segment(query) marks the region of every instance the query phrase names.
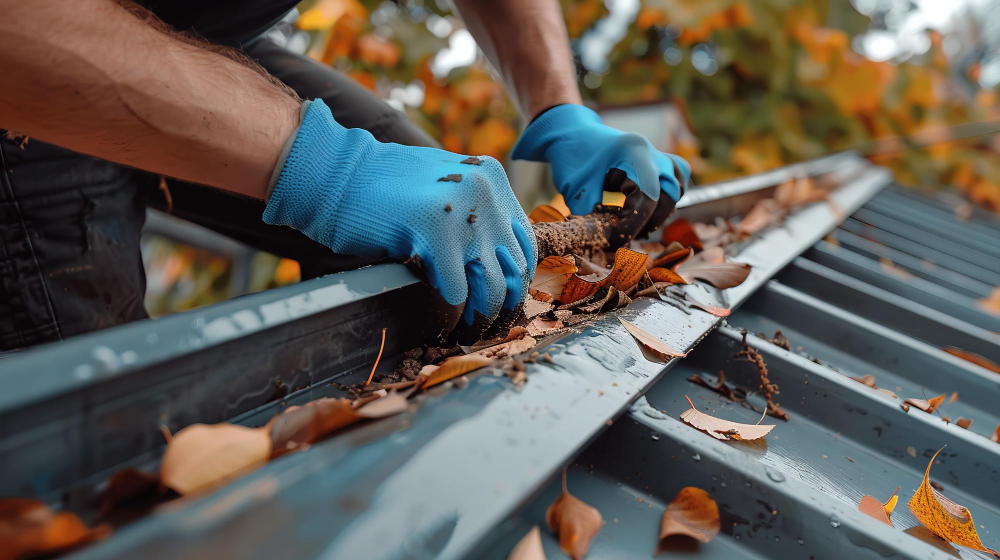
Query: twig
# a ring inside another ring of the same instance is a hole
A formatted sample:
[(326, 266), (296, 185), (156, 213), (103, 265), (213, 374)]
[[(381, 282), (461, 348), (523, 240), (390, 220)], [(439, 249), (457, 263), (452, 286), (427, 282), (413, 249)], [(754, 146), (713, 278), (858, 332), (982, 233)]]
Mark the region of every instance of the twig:
[(761, 387), (764, 391), (767, 403), (766, 411), (775, 417), (783, 420), (788, 421), (790, 417), (786, 412), (780, 409), (773, 399), (773, 394), (779, 394), (778, 386), (770, 382), (766, 365), (762, 357), (757, 350), (747, 344), (746, 339), (748, 331), (744, 328), (742, 332), (744, 349), (736, 355), (745, 357), (757, 367), (760, 377)]
[(373, 365), (370, 375), (365, 384), (365, 386), (369, 385), (371, 382), (376, 369), (381, 357), (384, 347), (386, 332), (387, 328), (382, 328), (381, 343), (378, 355), (374, 364)]

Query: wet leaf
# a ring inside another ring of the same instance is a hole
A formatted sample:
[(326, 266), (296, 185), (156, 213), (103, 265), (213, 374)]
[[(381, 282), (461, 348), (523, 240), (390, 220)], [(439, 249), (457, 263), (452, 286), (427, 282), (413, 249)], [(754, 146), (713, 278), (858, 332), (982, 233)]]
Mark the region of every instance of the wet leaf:
[(755, 440), (765, 436), (776, 426), (772, 425), (753, 425), (737, 423), (721, 419), (696, 410), (692, 402), (688, 399), (691, 408), (683, 412), (680, 417), (683, 421), (717, 439), (722, 440)]
[(892, 495), (885, 504), (873, 497), (868, 495), (862, 497), (858, 506), (859, 511), (888, 525), (893, 526), (889, 516), (895, 507), (898, 500), (897, 491), (898, 493), (899, 487)]
[(662, 234), (662, 239), (664, 243), (677, 242), (686, 247), (694, 247), (699, 250), (704, 248), (701, 241), (692, 226), (686, 219), (680, 218), (667, 225)]
[(680, 275), (687, 283), (691, 283), (696, 279), (704, 281), (720, 289), (727, 289), (738, 285), (745, 281), (752, 269), (751, 265), (743, 263), (728, 262), (724, 260), (724, 253), (721, 247), (713, 247), (685, 261), (676, 268), (676, 273)]
[(590, 296), (602, 288), (612, 286), (621, 291), (627, 291), (633, 288), (646, 273), (646, 262), (649, 256), (623, 247), (615, 251), (614, 265), (610, 271), (589, 263), (580, 262), (579, 272), (569, 278), (559, 299), (563, 304), (572, 303)]
[(709, 495), (706, 491), (696, 487), (684, 487), (667, 507), (662, 517), (657, 554), (664, 549), (665, 540), (672, 536), (681, 535), (692, 538), (703, 543), (709, 543), (719, 532), (721, 528), (721, 519), (717, 503)]
[(650, 279), (654, 282), (664, 282), (674, 284), (687, 284), (688, 282), (677, 273), (667, 268), (653, 268), (648, 271)]
[(717, 317), (726, 317), (730, 315), (731, 311), (730, 309), (708, 304), (706, 304), (695, 299), (688, 294), (685, 294), (685, 299), (688, 303), (691, 306), (699, 309)]
[(950, 500), (931, 486), (929, 475), (931, 467), (941, 450), (939, 449), (930, 460), (927, 467), (921, 484), (909, 501), (907, 505), (919, 522), (935, 534), (947, 541), (977, 550), (997, 555), (995, 551), (987, 548), (983, 545), (977, 532), (975, 524), (968, 509)]
[(665, 361), (669, 361), (676, 357), (682, 357), (687, 355), (668, 346), (657, 338), (643, 330), (635, 325), (630, 323), (619, 317), (619, 321), (644, 349), (659, 358)]
[(546, 520), (549, 527), (559, 538), (560, 548), (569, 556), (575, 560), (581, 560), (588, 551), (591, 542), (603, 525), (603, 518), (598, 510), (569, 493), (566, 484), (566, 472), (564, 468), (563, 475), (563, 490), (559, 497), (548, 507), (546, 514)]
[(912, 398), (908, 399), (905, 399), (901, 406), (903, 409), (908, 411), (910, 406), (915, 407), (927, 413), (933, 413), (936, 409), (945, 399), (946, 395), (942, 394), (929, 400), (917, 399)]
[(423, 387), (427, 388), (444, 382), (458, 376), (464, 375), (477, 369), (491, 365), (493, 363), (493, 359), (478, 353), (474, 353), (461, 356), (456, 356), (446, 360), (429, 373)]
[(541, 540), (539, 527), (536, 524), (516, 545), (508, 556), (506, 560), (546, 560)]
[(356, 408), (350, 400), (342, 398), (323, 398), (312, 401), (300, 407), (291, 407), (271, 420), (265, 427), (271, 439), (273, 449), (271, 458), (276, 458), (297, 450), (360, 420), (380, 418), (404, 412), (408, 407), (406, 398), (402, 393), (392, 392), (382, 397)]
[(183, 495), (194, 493), (217, 485), (258, 468), (267, 462), (271, 455), (272, 449), (270, 433), (266, 428), (249, 428), (238, 425), (225, 423), (213, 425), (193, 424), (174, 434), (164, 453), (160, 468), (160, 474), (163, 485)]
[(566, 283), (578, 270), (574, 258), (570, 256), (557, 257), (551, 256), (542, 260), (537, 266), (535, 275), (529, 287), (529, 291), (534, 299), (544, 302), (549, 302), (559, 297), (563, 290)]
[(108, 526), (101, 526), (91, 530), (73, 512), (54, 512), (42, 501), (30, 499), (12, 498), (14, 499), (0, 499), (0, 560), (14, 560), (20, 558), (54, 554), (70, 550), (108, 536), (112, 532)]
[(943, 351), (996, 373), (1000, 373), (1000, 365), (980, 355), (954, 347), (944, 347)]
[(566, 220), (566, 217), (556, 207), (549, 205), (540, 205), (535, 208), (529, 213), (528, 217), (533, 223), (556, 222), (562, 222)]

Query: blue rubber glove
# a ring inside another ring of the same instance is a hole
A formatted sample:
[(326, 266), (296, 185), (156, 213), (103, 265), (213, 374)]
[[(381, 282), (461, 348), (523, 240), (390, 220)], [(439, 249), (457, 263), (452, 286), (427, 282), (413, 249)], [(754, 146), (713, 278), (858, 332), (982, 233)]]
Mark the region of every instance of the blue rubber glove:
[(503, 310), (513, 310), (522, 302), (535, 269), (535, 237), (529, 222), (512, 192), (501, 164), (491, 157), (471, 158), (437, 149), (379, 142), (366, 130), (344, 128), (335, 121), (328, 107), (319, 99), (303, 105), (300, 127), (286, 147), (286, 156), (276, 169), (263, 218), (265, 223), (292, 226), (338, 253), (378, 259), (388, 257), (402, 261), (418, 255), (431, 283), (451, 305), (465, 304), (463, 318), (471, 326), (477, 312), (492, 320)]
[(690, 167), (684, 159), (675, 155), (660, 153), (643, 135), (622, 132), (605, 125), (594, 111), (581, 105), (565, 104), (553, 107), (540, 114), (525, 130), (513, 149), (512, 158), (550, 163), (555, 184), (573, 215), (583, 215), (592, 212), (595, 205), (601, 202), (606, 176), (611, 169), (619, 169), (647, 196), (654, 201), (658, 200), (661, 189), (675, 203), (680, 199), (690, 179)]

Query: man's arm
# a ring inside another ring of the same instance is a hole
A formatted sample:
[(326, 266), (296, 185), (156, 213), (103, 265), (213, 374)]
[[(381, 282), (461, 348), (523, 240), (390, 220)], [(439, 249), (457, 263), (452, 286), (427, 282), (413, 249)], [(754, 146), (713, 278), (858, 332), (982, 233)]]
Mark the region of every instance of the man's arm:
[(525, 119), (529, 121), (546, 109), (561, 104), (581, 104), (573, 58), (569, 47), (567, 33), (558, 0), (455, 0), (455, 4), (466, 25), (489, 60), (501, 74)]
[(5, 75), (0, 92), (0, 126), (65, 148), (150, 171), (259, 198), (263, 197), (284, 145), (298, 124), (301, 103), (278, 83), (249, 66), (155, 29), (112, 0), (0, 0), (0, 67)]

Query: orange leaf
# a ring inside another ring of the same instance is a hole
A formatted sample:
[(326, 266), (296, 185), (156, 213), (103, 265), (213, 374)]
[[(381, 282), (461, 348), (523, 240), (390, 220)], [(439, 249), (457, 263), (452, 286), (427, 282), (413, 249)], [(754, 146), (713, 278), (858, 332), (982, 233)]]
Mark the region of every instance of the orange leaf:
[(576, 274), (568, 279), (559, 300), (564, 304), (576, 302), (589, 296), (606, 286), (612, 286), (621, 291), (627, 291), (633, 288), (646, 273), (646, 263), (648, 255), (623, 247), (616, 250), (613, 267), (610, 271), (584, 261), (580, 262), (580, 272), (592, 271), (583, 276)]
[(14, 498), (0, 500), (0, 560), (12, 560), (25, 557), (48, 556), (75, 548), (103, 538), (110, 534), (110, 527), (101, 526), (91, 530), (74, 514), (69, 512), (54, 512), (42, 501), (30, 499)]
[(658, 339), (645, 331), (619, 317), (620, 322), (642, 347), (659, 358), (665, 361), (669, 361), (674, 358), (686, 356), (687, 354), (674, 350)]
[(423, 386), (425, 388), (439, 384), (451, 379), (492, 364), (493, 359), (477, 353), (453, 357), (446, 360), (439, 366), (430, 372)]
[(979, 537), (970, 512), (967, 508), (955, 503), (933, 488), (929, 480), (929, 473), (935, 459), (941, 450), (939, 449), (930, 460), (927, 467), (921, 484), (909, 501), (907, 505), (919, 522), (936, 534), (949, 542), (997, 555), (997, 552), (987, 548), (983, 545)]
[(991, 436), (990, 438), (992, 441), (1000, 443), (1000, 425), (999, 423), (994, 432)]
[(704, 543), (709, 543), (721, 530), (721, 519), (717, 503), (709, 495), (706, 491), (696, 487), (685, 487), (676, 495), (674, 499), (667, 507), (662, 517), (657, 555), (662, 551), (667, 538), (676, 535), (683, 535)]
[(977, 300), (977, 305), (982, 309), (992, 314), (1000, 316), (1000, 286), (998, 286), (993, 288), (988, 297)]
[[(578, 270), (573, 256), (551, 256), (544, 259), (538, 264), (535, 275), (529, 287), (532, 296), (541, 301), (547, 302), (559, 296), (562, 292), (567, 282)], [(548, 299), (541, 298), (538, 294), (544, 294)]]
[(507, 558), (507, 560), (546, 560), (541, 540), (539, 527), (536, 524), (515, 546)]
[(894, 508), (897, 498), (896, 494), (899, 489), (898, 487), (891, 497), (884, 504), (873, 497), (868, 495), (862, 497), (858, 506), (859, 511), (888, 525), (893, 526), (892, 522), (890, 521), (889, 516)]
[(950, 354), (975, 364), (996, 373), (1000, 373), (1000, 365), (980, 355), (954, 347), (944, 347), (943, 351)]
[(272, 446), (269, 430), (265, 428), (252, 428), (225, 423), (213, 425), (194, 424), (183, 429), (172, 437), (164, 453), (160, 468), (160, 474), (163, 485), (183, 495), (198, 492), (252, 471), (266, 463), (271, 456)]
[(945, 399), (946, 395), (942, 394), (929, 400), (917, 399), (905, 399), (902, 404), (903, 410), (909, 410), (909, 406), (911, 405), (927, 413), (933, 413), (936, 409)]
[(652, 268), (648, 272), (650, 279), (654, 282), (665, 282), (675, 284), (687, 284), (687, 282), (677, 273), (667, 268)]
[(528, 217), (533, 223), (554, 222), (562, 222), (566, 220), (566, 218), (556, 207), (549, 205), (540, 205), (532, 210)]
[(546, 520), (549, 527), (559, 538), (560, 548), (568, 555), (575, 560), (581, 560), (587, 552), (592, 540), (603, 525), (603, 518), (598, 510), (568, 492), (566, 482), (566, 472), (564, 468), (563, 477), (563, 490), (559, 497), (548, 507), (546, 514)]
[(694, 253), (693, 248), (688, 247), (684, 247), (667, 253), (657, 258), (649, 263), (648, 268), (667, 267), (672, 268), (691, 257)]
[(693, 403), (688, 399), (691, 408), (683, 412), (680, 417), (683, 421), (717, 439), (722, 440), (732, 439), (737, 440), (754, 440), (765, 436), (776, 426), (772, 425), (753, 425), (737, 423), (720, 419), (699, 411), (695, 409)]
[(680, 218), (667, 225), (662, 234), (662, 239), (664, 243), (669, 243), (675, 241), (679, 242), (684, 246), (690, 246), (700, 250), (704, 248), (701, 241), (691, 225), (686, 219)]

